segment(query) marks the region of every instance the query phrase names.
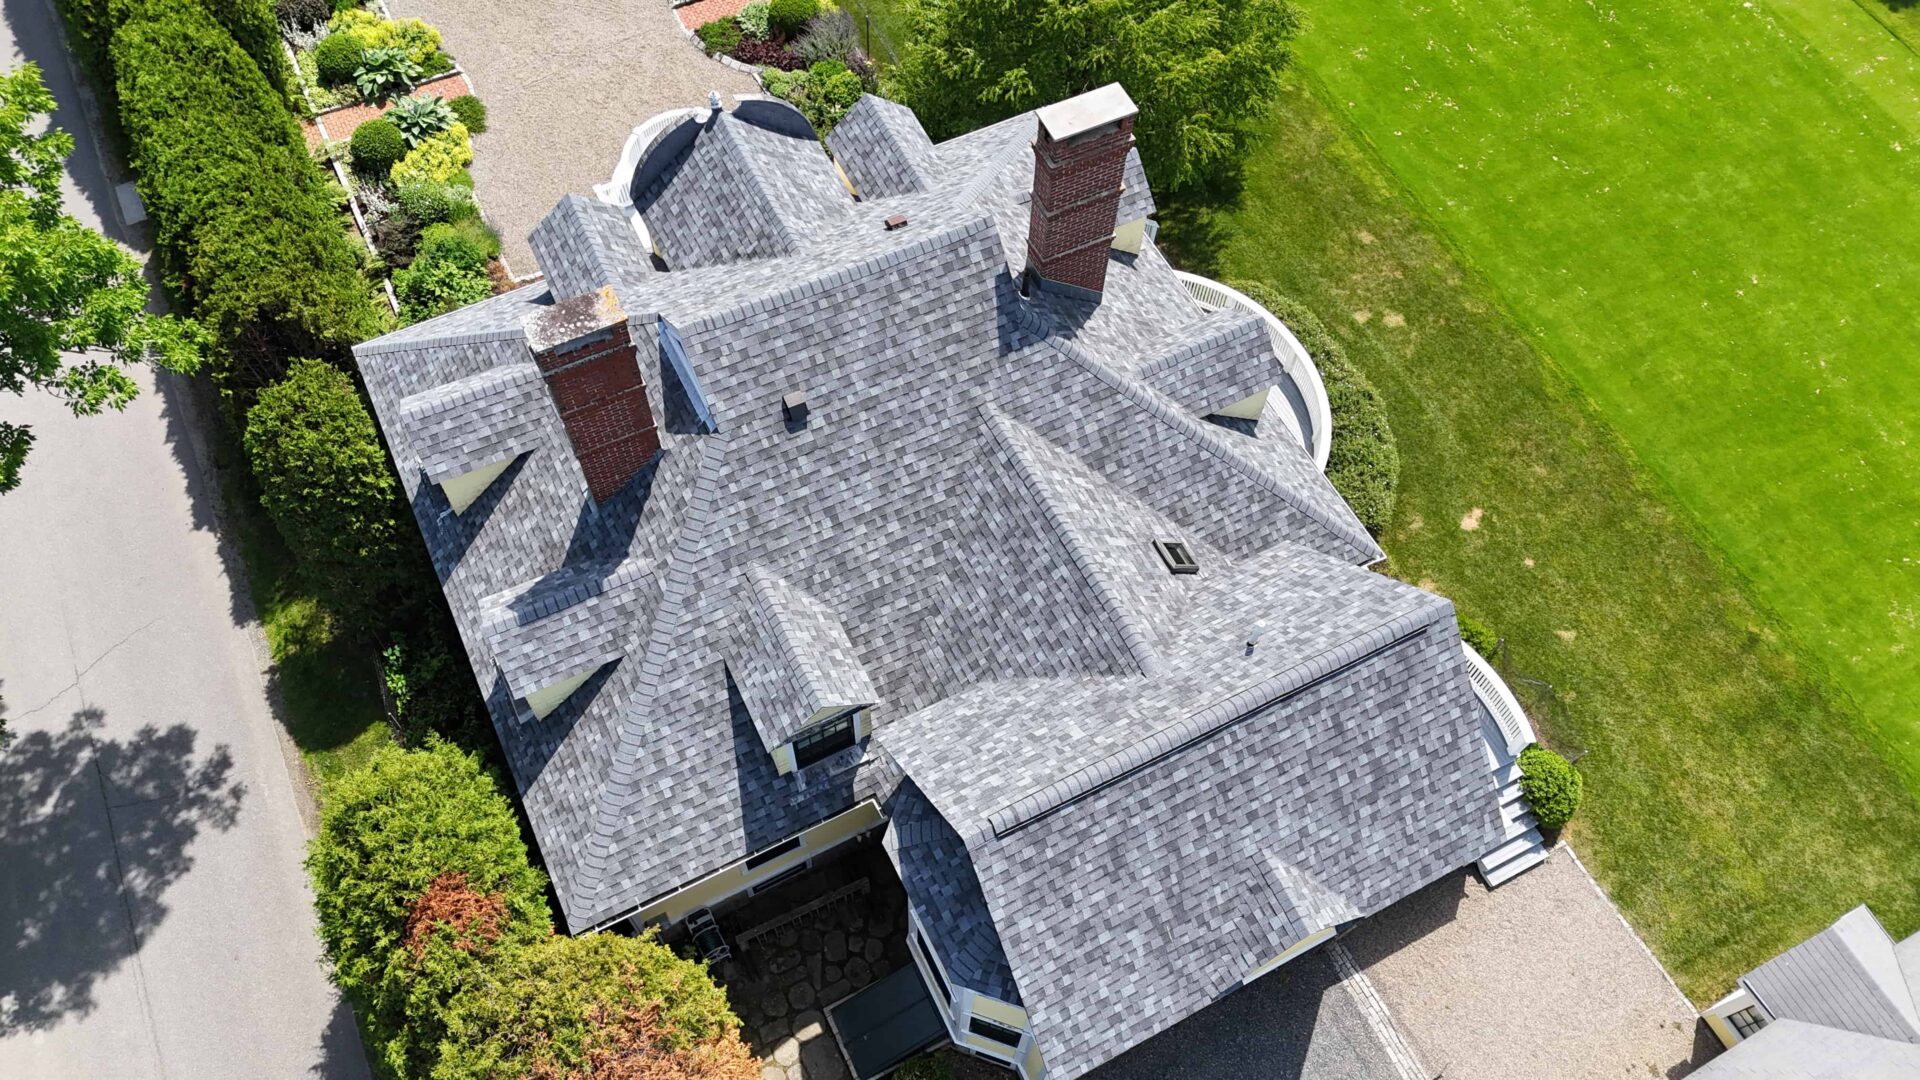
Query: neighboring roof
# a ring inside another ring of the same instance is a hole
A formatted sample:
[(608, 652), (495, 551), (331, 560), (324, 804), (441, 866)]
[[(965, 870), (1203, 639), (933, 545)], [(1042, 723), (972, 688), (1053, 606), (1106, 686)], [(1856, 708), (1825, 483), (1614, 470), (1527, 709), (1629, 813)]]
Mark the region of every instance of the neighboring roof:
[(1747, 974), (1741, 981), (1774, 1018), (1796, 1020), (1873, 1036), (1911, 1042), (1920, 1040), (1920, 1019), (1893, 943), (1871, 911), (1863, 905), (1846, 913), (1837, 922)]
[(1920, 1044), (1880, 1038), (1794, 1020), (1776, 1020), (1692, 1073), (1693, 1080), (1909, 1080), (1920, 1075)]
[[(897, 809), (889, 844), (945, 963), (1030, 1008), (1053, 1075), (1067, 1080), (1174, 1020), (1303, 934), (1375, 909), (1490, 848), (1500, 829), (1449, 603), (1364, 569), (1382, 553), (1296, 440), (1224, 430), (1202, 414), (1285, 372), (1256, 320), (1199, 309), (1153, 245), (1111, 257), (1100, 302), (1021, 290), (1035, 118), (1029, 113), (940, 145), (919, 146), (897, 111), (865, 102), (885, 164), (860, 161), (857, 138), (840, 143), (849, 176), (895, 176), (900, 193), (853, 200), (787, 106), (763, 102), (693, 124), (637, 202), (668, 269), (566, 245), (625, 242), (604, 213), (564, 205), (552, 220), (566, 288), (603, 287), (626, 314), (662, 449), (627, 487), (596, 505), (553, 406), (529, 407), (512, 466), (459, 515), (431, 479), (442, 457), (467, 450), (457, 408), (424, 425), (407, 408), (497, 383), (531, 386), (525, 323), (558, 295), (535, 285), (390, 334), (354, 350), (572, 930), (594, 928), (869, 797)], [(767, 750), (824, 708), (869, 702), (873, 739), (781, 776)], [(544, 719), (519, 706), (531, 686), (594, 667), (600, 673)], [(1151, 542), (1183, 541), (1200, 572), (1170, 575)], [(1131, 154), (1121, 215), (1152, 209)], [(811, 416), (789, 424), (779, 402), (799, 389)], [(669, 324), (684, 364), (661, 345)]]

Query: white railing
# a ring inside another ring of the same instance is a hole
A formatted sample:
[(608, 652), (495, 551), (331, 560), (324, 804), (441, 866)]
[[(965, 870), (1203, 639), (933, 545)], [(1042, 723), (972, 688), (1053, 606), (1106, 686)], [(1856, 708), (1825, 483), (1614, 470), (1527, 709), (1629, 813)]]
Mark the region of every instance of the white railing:
[(1329, 400), (1323, 381), (1308, 352), (1291, 331), (1273, 314), (1244, 294), (1218, 282), (1183, 271), (1174, 271), (1192, 298), (1204, 308), (1213, 311), (1230, 308), (1259, 316), (1267, 323), (1277, 354), (1305, 400), (1311, 429), (1308, 448), (1319, 468), (1324, 471), (1329, 458), (1332, 423)]
[(682, 108), (660, 113), (632, 129), (608, 181), (592, 188), (599, 201), (616, 207), (625, 212), (631, 225), (645, 250), (653, 250), (650, 233), (640, 213), (633, 205), (631, 187), (635, 174), (650, 149), (662, 133), (683, 120), (703, 116), (708, 110), (693, 108)]
[(1496, 671), (1478, 652), (1463, 643), (1461, 647), (1468, 664), (1469, 680), (1476, 694), (1492, 716), (1506, 742), (1508, 755), (1516, 755), (1527, 746), (1537, 741), (1532, 725), (1515, 697)]

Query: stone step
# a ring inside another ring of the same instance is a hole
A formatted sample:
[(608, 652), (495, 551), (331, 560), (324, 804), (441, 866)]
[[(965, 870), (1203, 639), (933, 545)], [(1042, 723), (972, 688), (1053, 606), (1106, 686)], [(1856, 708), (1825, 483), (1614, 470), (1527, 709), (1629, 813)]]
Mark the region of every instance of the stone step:
[(1488, 889), (1495, 888), (1525, 871), (1545, 861), (1550, 851), (1541, 844), (1536, 832), (1531, 848), (1489, 870), (1483, 869), (1482, 874)]

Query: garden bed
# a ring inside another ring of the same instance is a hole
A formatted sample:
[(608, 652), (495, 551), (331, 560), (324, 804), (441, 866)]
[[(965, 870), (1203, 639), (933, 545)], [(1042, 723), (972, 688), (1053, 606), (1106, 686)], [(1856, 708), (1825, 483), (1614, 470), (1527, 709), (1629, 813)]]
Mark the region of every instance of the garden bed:
[(753, 72), (765, 91), (796, 106), (823, 138), (862, 94), (876, 90), (876, 67), (860, 45), (860, 36), (852, 17), (829, 0), (777, 0), (740, 3), (733, 0), (695, 0), (676, 9), (684, 28), (710, 57)]
[(485, 131), (486, 110), (473, 94), (470, 79), (443, 47), (439, 30), (419, 19), (392, 19), (383, 4), (330, 10), (323, 0), (282, 0), (278, 7), (282, 37), (306, 114), (302, 124), (308, 148), (323, 157), (350, 198), (353, 231), (390, 274), (385, 283), (388, 304), (407, 323), (430, 317), (489, 296), (507, 275), (498, 268), (499, 238), (482, 218), (468, 168), (473, 158), (472, 137)]

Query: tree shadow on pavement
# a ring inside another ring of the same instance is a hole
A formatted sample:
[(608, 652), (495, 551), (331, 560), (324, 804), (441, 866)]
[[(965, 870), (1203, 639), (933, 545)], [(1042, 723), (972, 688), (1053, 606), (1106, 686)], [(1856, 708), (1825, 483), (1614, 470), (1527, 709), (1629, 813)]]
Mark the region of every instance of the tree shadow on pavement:
[(204, 827), (226, 832), (235, 824), (246, 788), (232, 779), (233, 761), (224, 744), (197, 760), (193, 728), (144, 726), (124, 741), (100, 737), (102, 713), (84, 708), (62, 731), (21, 731), (0, 757), (0, 923), (7, 928), (7, 941), (0, 945), (0, 1038), (48, 1029), (70, 1015), (85, 1016), (95, 1008), (94, 984), (120, 967), (169, 912), (163, 895), (194, 863), (188, 849)]

